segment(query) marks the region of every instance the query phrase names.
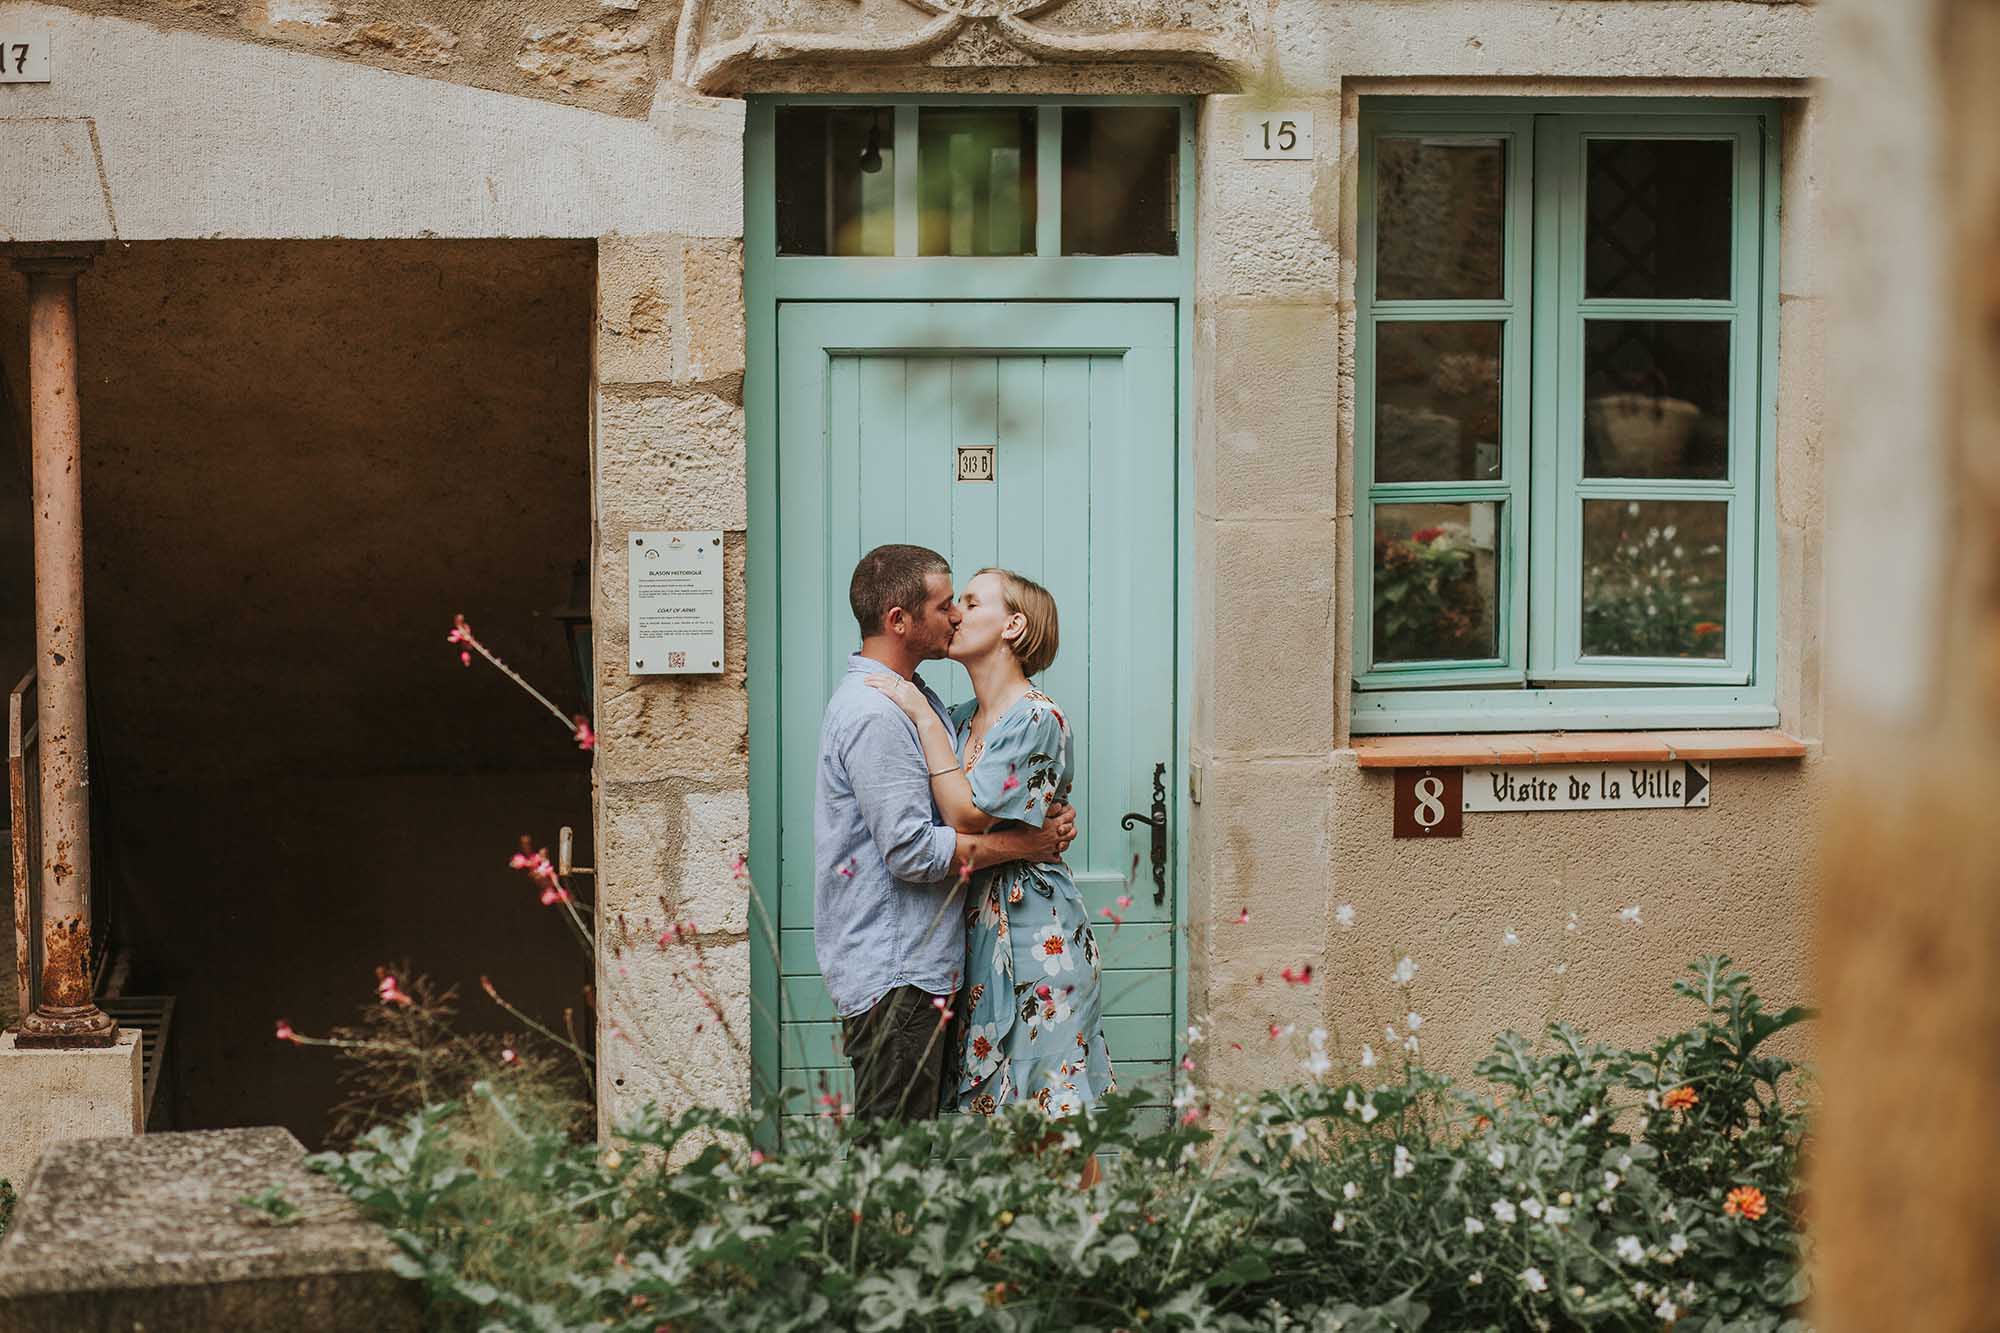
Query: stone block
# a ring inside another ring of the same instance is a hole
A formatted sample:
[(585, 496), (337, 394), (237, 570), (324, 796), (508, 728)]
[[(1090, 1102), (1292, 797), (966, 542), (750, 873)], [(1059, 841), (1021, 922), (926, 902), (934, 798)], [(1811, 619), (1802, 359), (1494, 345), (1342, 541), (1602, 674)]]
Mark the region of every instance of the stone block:
[(625, 24), (614, 20), (555, 26), (533, 25), (523, 34), (514, 65), (541, 86), (567, 97), (594, 94), (625, 100), (650, 95), (654, 81), (650, 48), (655, 31), (647, 24)]
[[(415, 1333), (422, 1325), (421, 1289), (392, 1270), (399, 1251), (331, 1182), (306, 1170), (302, 1145), (285, 1130), (272, 1127), (62, 1142), (48, 1148), (30, 1180), (12, 1228), (0, 1246), (0, 1327), (12, 1333), (72, 1333), (76, 1330), (258, 1330), (262, 1333), (300, 1333), (365, 1328), (383, 1333)], [(282, 1227), (240, 1200), (275, 1189), (299, 1212)]]
[(744, 529), (747, 525), (746, 441), (743, 406), (705, 390), (691, 389), (681, 392), (628, 397), (614, 392), (599, 395), (596, 468), (598, 509), (607, 527), (647, 530), (683, 528)]
[(1251, 160), (1242, 156), (1242, 117), (1269, 104), (1246, 96), (1214, 96), (1205, 101), (1198, 130), (1199, 180), (1196, 290), (1199, 300), (1256, 300), (1290, 302), (1331, 302), (1337, 299), (1340, 274), (1338, 246), (1340, 109), (1337, 97), (1288, 98), (1286, 108), (1313, 111), (1317, 157), (1312, 160)]
[(734, 377), (740, 382), (746, 364), (747, 342), (742, 244), (739, 239), (690, 239), (682, 253), (684, 312), (677, 349), (678, 367), (683, 377), (692, 382), (711, 382)]
[(733, 399), (739, 397), (746, 350), (741, 241), (734, 238), (692, 238), (657, 236), (603, 237), (599, 245), (599, 381), (604, 384), (706, 384)]
[(600, 1106), (603, 1125), (612, 1130), (623, 1119), (650, 1103), (670, 1114), (693, 1105), (732, 1107), (747, 1105), (750, 1091), (750, 945), (748, 939), (702, 938), (701, 944), (643, 942), (621, 954), (607, 953), (601, 961)]
[(21, 1190), (43, 1149), (57, 1141), (139, 1134), (143, 1127), (143, 1083), (140, 1033), (134, 1029), (121, 1029), (117, 1045), (108, 1048), (54, 1050), (17, 1048), (14, 1033), (0, 1034), (0, 1175)]
[(1259, 304), (1243, 306), (1225, 305), (1213, 310), (1213, 390), (1205, 406), (1211, 428), (1196, 437), (1211, 444), (1213, 476), (1212, 512), (1219, 518), (1267, 518), (1299, 513), (1332, 513), (1336, 502), (1337, 423), (1339, 371), (1338, 312), (1332, 304)]
[(1332, 751), (1335, 708), (1334, 654), (1339, 631), (1336, 622), (1336, 529), (1329, 518), (1265, 523), (1223, 522), (1214, 524), (1212, 563), (1205, 567), (1213, 583), (1213, 625), (1208, 627), (1213, 744), (1219, 754), (1323, 755)]
[(739, 857), (747, 857), (749, 849), (749, 794), (746, 788), (729, 791), (690, 793), (683, 798), (682, 839), (673, 901), (678, 919), (691, 923), (702, 932), (744, 933), (749, 927), (750, 884), (746, 867), (740, 878), (733, 869)]

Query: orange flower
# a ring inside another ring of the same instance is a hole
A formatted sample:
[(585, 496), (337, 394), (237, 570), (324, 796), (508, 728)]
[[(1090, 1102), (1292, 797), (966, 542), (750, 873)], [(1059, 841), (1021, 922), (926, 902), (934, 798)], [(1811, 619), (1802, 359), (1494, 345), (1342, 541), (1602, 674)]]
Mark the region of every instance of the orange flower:
[(1668, 1110), (1685, 1110), (1690, 1109), (1699, 1102), (1698, 1094), (1689, 1086), (1683, 1086), (1672, 1090), (1665, 1094), (1662, 1100), (1663, 1107)]
[(1693, 627), (1693, 631), (1696, 635), (1701, 636), (1716, 634), (1722, 632), (1722, 625), (1713, 621), (1699, 621)]
[(1741, 1186), (1733, 1189), (1727, 1194), (1724, 1205), (1724, 1212), (1730, 1216), (1740, 1216), (1752, 1222), (1761, 1219), (1768, 1210), (1767, 1199), (1761, 1190), (1753, 1186)]

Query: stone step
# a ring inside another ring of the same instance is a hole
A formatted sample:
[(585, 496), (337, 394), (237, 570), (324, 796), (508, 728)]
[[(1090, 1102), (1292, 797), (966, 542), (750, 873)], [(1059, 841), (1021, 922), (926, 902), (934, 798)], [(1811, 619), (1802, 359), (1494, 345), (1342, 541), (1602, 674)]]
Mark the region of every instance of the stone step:
[[(44, 1152), (23, 1191), (13, 1226), (0, 1245), (0, 1333), (168, 1333), (242, 1329), (271, 1333), (308, 1333), (365, 1328), (374, 1333), (417, 1333), (421, 1326), (422, 1296), (416, 1284), (394, 1274), (395, 1247), (332, 1183), (308, 1171), (303, 1147), (286, 1129), (270, 1127), (55, 1142)], [(239, 1201), (275, 1189), (299, 1212), (283, 1225)]]

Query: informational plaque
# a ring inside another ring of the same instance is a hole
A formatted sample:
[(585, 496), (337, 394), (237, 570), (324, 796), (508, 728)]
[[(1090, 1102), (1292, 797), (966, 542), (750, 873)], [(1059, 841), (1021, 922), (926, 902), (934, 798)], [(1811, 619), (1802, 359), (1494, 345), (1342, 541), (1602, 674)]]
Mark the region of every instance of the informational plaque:
[(1466, 768), (1463, 778), (1463, 808), (1465, 812), (1708, 807), (1710, 794), (1710, 772), (1708, 763), (1677, 760), (1668, 762)]
[(724, 659), (723, 534), (717, 531), (633, 532), (627, 541), (630, 559), (628, 665), (632, 675), (721, 673)]

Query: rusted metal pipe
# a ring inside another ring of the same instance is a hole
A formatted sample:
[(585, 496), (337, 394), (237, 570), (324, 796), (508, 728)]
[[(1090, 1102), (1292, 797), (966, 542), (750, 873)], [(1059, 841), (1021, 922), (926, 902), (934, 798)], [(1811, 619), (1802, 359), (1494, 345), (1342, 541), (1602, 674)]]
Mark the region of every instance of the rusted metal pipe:
[(93, 1003), (91, 973), (89, 773), (84, 648), (84, 585), (80, 407), (78, 396), (77, 279), (102, 246), (44, 246), (15, 247), (8, 256), (27, 279), (29, 299), (29, 359), (41, 817), (41, 909), (43, 964), (37, 1008), (22, 1019), (17, 1046), (66, 1047), (110, 1046), (117, 1040), (117, 1025)]

